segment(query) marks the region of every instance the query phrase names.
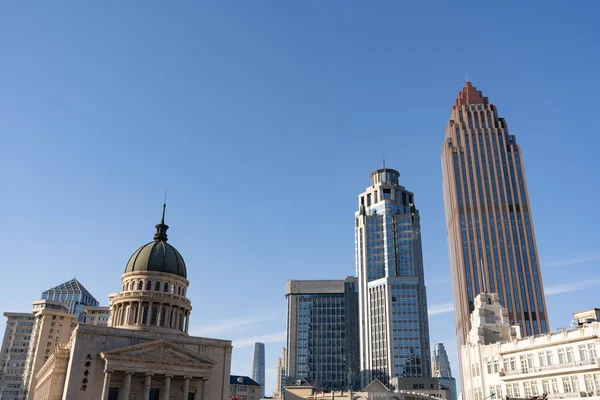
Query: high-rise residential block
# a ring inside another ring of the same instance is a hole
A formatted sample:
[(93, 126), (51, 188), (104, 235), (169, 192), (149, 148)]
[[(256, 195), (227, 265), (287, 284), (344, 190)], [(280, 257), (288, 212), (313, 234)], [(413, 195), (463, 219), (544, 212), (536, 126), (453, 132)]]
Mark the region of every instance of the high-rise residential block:
[(76, 278), (74, 278), (62, 284), (47, 290), (42, 293), (41, 298), (43, 300), (47, 300), (60, 301), (66, 304), (68, 313), (76, 314), (76, 320), (83, 323), (85, 319), (85, 314), (83, 308), (86, 306), (99, 306), (99, 302), (94, 297)]
[(31, 335), (25, 367), (23, 375), (24, 389), (27, 394), (26, 398), (30, 400), (34, 398), (34, 390), (37, 383), (35, 375), (49, 358), (62, 346), (66, 345), (71, 335), (72, 329), (77, 325), (74, 314), (68, 312), (68, 307), (63, 301), (43, 300), (38, 300), (33, 302), (33, 313), (35, 317), (35, 323)]
[(510, 134), (505, 120), (499, 117), (496, 106), (491, 103), (468, 81), (452, 107), (450, 119), (447, 124), (441, 156), (443, 188), (457, 338), (460, 346), (465, 343), (470, 327), (470, 315), (474, 308), (474, 298), (484, 291), (498, 293), (500, 302), (508, 311), (510, 323), (519, 325), (526, 336), (547, 332), (549, 328), (541, 275), (521, 149), (514, 135)]
[(258, 343), (258, 342), (254, 344), (254, 349), (252, 363), (252, 379), (257, 382), (260, 386), (260, 397), (263, 398), (265, 397), (265, 347), (264, 343)]
[(393, 377), (431, 377), (431, 361), (426, 293), (424, 278), (419, 211), (415, 208), (414, 195), (399, 184), (400, 172), (385, 167), (370, 173), (371, 185), (358, 198), (358, 210), (355, 214), (356, 268), (359, 290), (360, 346), (360, 366), (362, 374), (362, 388), (376, 378), (387, 385)]
[(0, 399), (7, 399), (22, 400), (25, 398), (23, 382), (23, 376), (30, 342), (35, 320), (34, 315), (29, 313), (17, 313), (7, 312), (3, 314), (7, 319), (7, 323), (1, 349), (0, 358)]
[(319, 390), (340, 390), (358, 387), (359, 365), (358, 309), (357, 280), (353, 277), (349, 277), (344, 280), (316, 280), (298, 281), (294, 280), (286, 282), (287, 314), (287, 363), (286, 372), (290, 382), (303, 378)]

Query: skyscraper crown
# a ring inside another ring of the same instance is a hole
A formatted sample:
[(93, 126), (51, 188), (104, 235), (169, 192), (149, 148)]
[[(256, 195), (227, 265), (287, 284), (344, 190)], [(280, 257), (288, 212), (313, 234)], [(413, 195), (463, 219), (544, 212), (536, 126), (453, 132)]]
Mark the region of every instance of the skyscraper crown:
[(471, 82), (467, 81), (464, 86), (462, 90), (458, 94), (458, 96), (454, 103), (453, 108), (459, 107), (463, 105), (478, 104), (489, 104), (488, 97), (483, 97), (482, 92), (477, 90), (475, 86), (473, 86)]

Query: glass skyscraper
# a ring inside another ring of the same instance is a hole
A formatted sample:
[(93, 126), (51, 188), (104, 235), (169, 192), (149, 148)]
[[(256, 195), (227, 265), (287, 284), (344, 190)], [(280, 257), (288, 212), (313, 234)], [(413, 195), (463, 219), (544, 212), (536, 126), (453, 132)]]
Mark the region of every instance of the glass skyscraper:
[(260, 392), (261, 399), (265, 397), (265, 347), (264, 343), (258, 343), (258, 342), (254, 344), (254, 349), (252, 363), (252, 379), (261, 385)]
[(392, 377), (431, 377), (431, 361), (426, 294), (424, 279), (419, 213), (415, 206), (413, 194), (399, 184), (399, 171), (383, 167), (370, 174), (371, 186), (358, 196), (359, 203), (355, 218), (356, 268), (359, 290), (360, 346), (360, 359), (362, 386), (366, 385), (376, 378), (388, 385)]
[(288, 305), (287, 318), (287, 365), (286, 370), (289, 381), (304, 379), (319, 390), (335, 390), (358, 389), (359, 366), (358, 317), (356, 278), (350, 277), (345, 280), (330, 280), (288, 281), (286, 291)]
[(519, 324), (525, 336), (548, 332), (549, 328), (530, 205), (528, 196), (521, 150), (514, 135), (510, 135), (506, 122), (503, 118), (499, 118), (496, 106), (491, 103), (468, 81), (455, 101), (447, 124), (441, 157), (443, 187), (457, 337), (460, 346), (464, 344), (470, 328), (470, 315), (473, 310), (475, 297), (483, 291), (499, 294), (501, 305), (508, 309), (511, 324)]
[(90, 293), (78, 280), (74, 278), (62, 284), (43, 292), (41, 298), (43, 300), (51, 300), (60, 301), (66, 304), (69, 313), (76, 315), (76, 319), (80, 322), (85, 322), (84, 306), (99, 306), (99, 303)]

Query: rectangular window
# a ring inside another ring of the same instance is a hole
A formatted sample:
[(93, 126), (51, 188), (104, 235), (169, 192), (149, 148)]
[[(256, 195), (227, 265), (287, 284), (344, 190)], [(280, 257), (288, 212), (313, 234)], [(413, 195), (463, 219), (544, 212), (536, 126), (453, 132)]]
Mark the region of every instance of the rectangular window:
[(109, 390), (108, 396), (108, 400), (119, 400), (119, 388), (117, 387), (110, 387)]
[(588, 392), (593, 392), (595, 389), (594, 384), (594, 380), (593, 375), (589, 374), (585, 374), (587, 375), (584, 375), (584, 378), (586, 390)]
[(545, 393), (551, 393), (550, 390), (550, 384), (548, 380), (547, 379), (543, 379), (545, 380), (542, 380), (542, 391)]
[(596, 352), (596, 344), (594, 343), (588, 345), (589, 358), (592, 360), (596, 360), (597, 357)]
[(558, 393), (559, 393), (558, 383), (557, 378), (552, 378), (551, 380), (552, 392), (553, 394)]
[(522, 384), (524, 384), (524, 392), (526, 397), (530, 397), (532, 396), (531, 383), (528, 381), (526, 381)]
[(383, 199), (386, 200), (391, 200), (391, 190), (389, 189), (385, 189), (384, 187), (383, 192)]
[(578, 346), (579, 350), (579, 354), (581, 362), (582, 361), (584, 361), (588, 359), (588, 349), (586, 344), (582, 345), (580, 345)]
[(553, 352), (551, 350), (547, 350), (549, 351), (546, 351), (547, 364), (548, 366), (553, 365)]
[(520, 397), (521, 395), (520, 387), (519, 383), (514, 383), (513, 386), (514, 396), (516, 397)]
[(563, 384), (563, 388), (565, 393), (569, 393), (573, 392), (573, 387), (572, 389), (571, 381), (570, 377), (567, 376), (562, 378)]
[(498, 373), (499, 371), (499, 361), (500, 360), (496, 359), (492, 362), (494, 363), (493, 366), (494, 373)]
[(533, 353), (527, 355), (528, 367), (528, 368), (533, 369), (535, 365), (534, 362), (534, 357)]
[(528, 367), (527, 358), (525, 355), (521, 355), (520, 358), (520, 364), (522, 373), (527, 373), (528, 371)]
[(559, 348), (558, 351), (558, 363), (561, 364), (561, 365), (566, 363), (566, 356), (565, 349), (563, 348)]
[(533, 396), (537, 396), (539, 394), (538, 387), (538, 382), (536, 381), (531, 381), (531, 386), (532, 394)]
[(568, 346), (566, 350), (567, 362), (569, 363), (573, 363), (574, 359), (574, 353), (573, 348), (572, 346)]
[(546, 356), (545, 352), (541, 351), (543, 352), (539, 352), (538, 355), (539, 363), (540, 367), (545, 367), (546, 365)]
[(512, 384), (508, 383), (506, 386), (506, 391), (507, 397), (514, 397), (513, 389), (512, 388)]

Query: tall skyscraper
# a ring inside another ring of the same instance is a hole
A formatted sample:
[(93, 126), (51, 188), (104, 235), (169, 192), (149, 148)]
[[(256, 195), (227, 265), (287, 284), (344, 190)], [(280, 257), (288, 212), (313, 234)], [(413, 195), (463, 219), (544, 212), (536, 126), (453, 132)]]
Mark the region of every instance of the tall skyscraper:
[(441, 342), (434, 345), (432, 364), (432, 369), (433, 377), (438, 378), (438, 383), (442, 386), (446, 387), (450, 392), (451, 396), (451, 400), (457, 400), (456, 382), (452, 374), (449, 359), (445, 347)]
[(254, 344), (254, 349), (252, 363), (252, 379), (261, 385), (260, 392), (260, 397), (263, 398), (265, 397), (265, 347), (264, 343), (258, 343), (258, 342)]
[(457, 336), (459, 347), (464, 344), (470, 328), (470, 314), (474, 308), (474, 298), (479, 294), (486, 291), (499, 294), (502, 306), (508, 308), (510, 324), (519, 324), (526, 335), (548, 332), (549, 328), (532, 218), (520, 146), (516, 142), (515, 136), (509, 134), (506, 121), (498, 116), (497, 108), (468, 81), (455, 100), (447, 126), (441, 155), (443, 188)]
[(35, 320), (34, 314), (5, 312), (4, 315), (7, 319), (7, 323), (0, 354), (0, 399), (8, 399), (21, 400), (25, 399), (23, 379), (31, 336), (34, 328)]
[(276, 391), (274, 394), (274, 398), (283, 399), (283, 392), (284, 394), (283, 387), (285, 386), (286, 382), (286, 348), (282, 348), (282, 356), (278, 358), (277, 370)]
[(286, 282), (287, 314), (287, 375), (290, 380), (304, 379), (319, 390), (345, 390), (349, 388), (358, 389), (359, 366), (358, 315), (356, 278), (349, 277), (345, 280), (330, 280), (290, 281)]
[(355, 215), (356, 270), (359, 287), (360, 349), (361, 380), (363, 388), (375, 377), (387, 385), (392, 377), (431, 377), (431, 361), (426, 294), (424, 279), (419, 213), (415, 206), (413, 194), (399, 184), (400, 172), (385, 167), (370, 173), (371, 185), (358, 198), (358, 210)]
[(64, 302), (67, 306), (68, 312), (76, 315), (77, 321), (81, 322), (85, 322), (85, 314), (83, 308), (86, 306), (99, 306), (99, 302), (94, 297), (76, 278), (74, 278), (62, 284), (47, 290), (42, 293), (41, 299), (46, 300), (51, 300)]

